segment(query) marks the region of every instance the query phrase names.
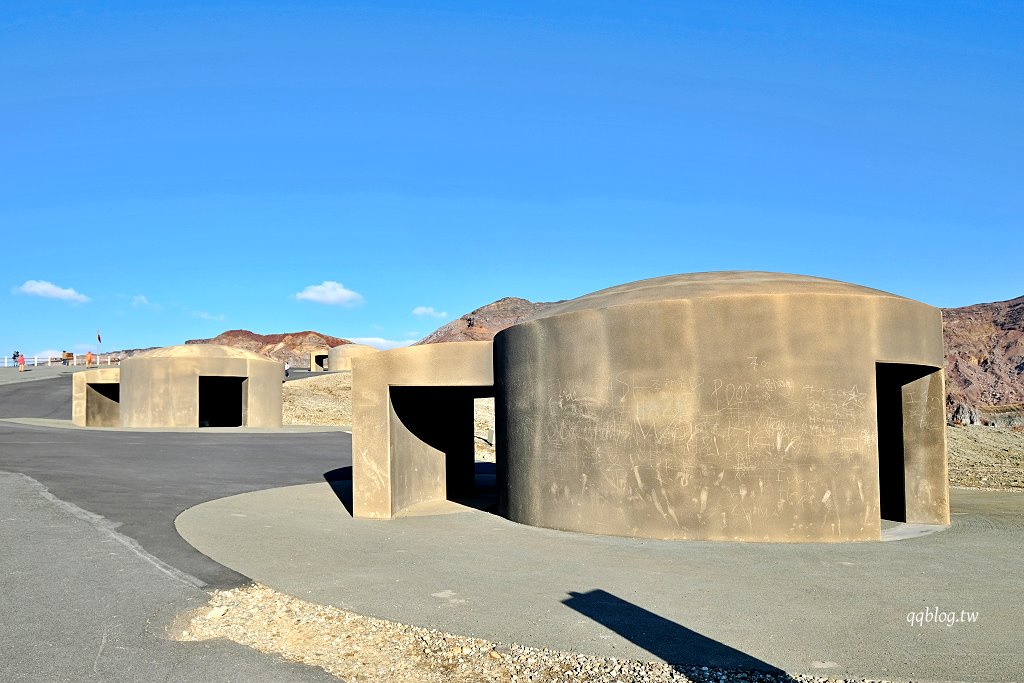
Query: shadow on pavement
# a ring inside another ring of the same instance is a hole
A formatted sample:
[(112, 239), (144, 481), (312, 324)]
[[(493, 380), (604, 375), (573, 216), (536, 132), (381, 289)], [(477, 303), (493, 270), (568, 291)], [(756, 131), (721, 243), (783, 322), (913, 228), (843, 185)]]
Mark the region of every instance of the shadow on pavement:
[(682, 669), (703, 666), (737, 670), (753, 670), (772, 674), (772, 680), (779, 681), (794, 680), (779, 668), (698, 633), (600, 589), (596, 589), (585, 593), (569, 592), (570, 597), (562, 601), (568, 607), (608, 628), (684, 673), (693, 674)]
[[(475, 466), (475, 488), (472, 493), (462, 497), (452, 498), (454, 502), (486, 512), (497, 514), (496, 475), (496, 467), (494, 463), (477, 462)], [(344, 505), (350, 516), (354, 516), (353, 509), (353, 496), (352, 465), (324, 472), (323, 477), (330, 486), (336, 496)]]
[(350, 516), (354, 516), (353, 509), (352, 466), (347, 466), (324, 472), (323, 477), (330, 486), (332, 490), (345, 507)]

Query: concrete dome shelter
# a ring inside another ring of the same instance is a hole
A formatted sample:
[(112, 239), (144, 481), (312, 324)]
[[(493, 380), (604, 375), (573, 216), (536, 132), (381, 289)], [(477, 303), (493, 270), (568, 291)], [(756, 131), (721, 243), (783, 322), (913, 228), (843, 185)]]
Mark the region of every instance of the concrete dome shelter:
[(657, 538), (769, 541), (850, 541), (879, 539), (882, 519), (935, 524), (949, 524), (941, 315), (937, 308), (877, 290), (819, 278), (763, 272), (723, 272), (669, 276), (614, 287), (557, 305), (536, 318), (499, 332), (494, 344), (499, 500), (501, 514), (524, 524), (591, 533)]
[(123, 361), (120, 370), (120, 423), (122, 427), (280, 427), (282, 423), (282, 395), (283, 365), (279, 362), (244, 350), (218, 345), (197, 344), (163, 348), (143, 353)]

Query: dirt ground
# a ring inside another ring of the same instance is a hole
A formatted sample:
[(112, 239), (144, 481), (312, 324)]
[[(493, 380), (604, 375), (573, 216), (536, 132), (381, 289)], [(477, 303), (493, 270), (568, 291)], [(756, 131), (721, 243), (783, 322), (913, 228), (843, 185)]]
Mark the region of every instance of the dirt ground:
[(1010, 490), (1024, 490), (1024, 430), (974, 425), (975, 426), (947, 427), (947, 435), (950, 485), (972, 488)]

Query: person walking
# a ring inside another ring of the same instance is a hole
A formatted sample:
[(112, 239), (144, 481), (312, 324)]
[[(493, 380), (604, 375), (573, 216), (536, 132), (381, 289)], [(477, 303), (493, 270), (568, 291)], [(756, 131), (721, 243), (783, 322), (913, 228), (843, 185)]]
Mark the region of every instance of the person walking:
[(86, 362), (86, 367), (87, 369), (91, 367), (94, 357), (91, 351), (88, 351), (85, 358)]
[(18, 364), (19, 372), (25, 372), (25, 356), (22, 354), (20, 354), (17, 359)]
[(284, 368), (285, 378), (289, 377), (290, 368), (290, 364), (287, 360), (284, 364)]

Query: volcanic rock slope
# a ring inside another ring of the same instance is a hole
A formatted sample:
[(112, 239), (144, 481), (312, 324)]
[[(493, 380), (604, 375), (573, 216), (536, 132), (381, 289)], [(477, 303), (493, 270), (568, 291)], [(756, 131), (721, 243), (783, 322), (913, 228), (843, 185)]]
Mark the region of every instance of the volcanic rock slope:
[(263, 335), (246, 330), (230, 330), (210, 339), (187, 340), (185, 344), (219, 344), (247, 350), (299, 367), (307, 367), (309, 363), (309, 352), (316, 351), (326, 353), (329, 348), (353, 342), (349, 340), (310, 331)]
[(1007, 301), (973, 305), (961, 308), (943, 309), (944, 335), (946, 354), (947, 412), (952, 421), (967, 424), (993, 424), (1003, 426), (1024, 425), (1024, 296)]

